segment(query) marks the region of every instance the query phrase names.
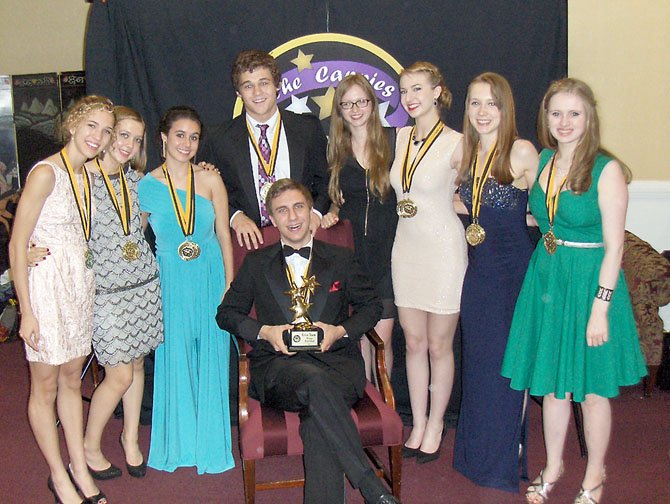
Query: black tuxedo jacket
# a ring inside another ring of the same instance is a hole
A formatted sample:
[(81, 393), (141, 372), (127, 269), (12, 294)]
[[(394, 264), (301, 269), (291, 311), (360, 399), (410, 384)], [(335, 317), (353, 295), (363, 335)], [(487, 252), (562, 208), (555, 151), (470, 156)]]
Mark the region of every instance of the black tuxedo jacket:
[[(207, 132), (203, 144), (201, 155), (204, 160), (217, 166), (225, 183), (228, 193), (230, 216), (240, 209), (260, 227), (260, 216), (253, 174), (257, 167), (258, 161), (255, 156), (250, 156), (248, 133), (246, 123), (246, 113), (242, 114), (236, 118)], [(301, 115), (286, 111), (281, 111), (282, 133), (286, 138), (289, 152), (290, 168), (290, 178), (304, 184), (311, 192), (314, 199), (314, 208), (323, 213), (327, 212), (329, 205), (327, 190), (329, 176), (327, 167), (326, 152), (327, 140), (318, 118), (312, 115)]]
[[(289, 366), (292, 359), (317, 359), (336, 369), (351, 381), (361, 398), (365, 384), (364, 364), (358, 343), (362, 334), (373, 327), (381, 317), (382, 309), (381, 303), (369, 281), (357, 265), (350, 250), (314, 240), (310, 272), (315, 275), (319, 284), (311, 300), (310, 316), (312, 320), (345, 327), (348, 336), (335, 342), (328, 352), (299, 352), (294, 356), (290, 357), (275, 351), (269, 342), (257, 338), (262, 325), (280, 325), (288, 323), (293, 319), (290, 299), (286, 292), (290, 289), (285, 272), (285, 264), (280, 243), (247, 254), (241, 267), (218, 309), (216, 319), (220, 327), (248, 341), (254, 349), (249, 355), (251, 366), (251, 393), (260, 400), (264, 401), (264, 379), (268, 363), (276, 359), (285, 359)], [(249, 318), (249, 312), (255, 303), (256, 319)]]

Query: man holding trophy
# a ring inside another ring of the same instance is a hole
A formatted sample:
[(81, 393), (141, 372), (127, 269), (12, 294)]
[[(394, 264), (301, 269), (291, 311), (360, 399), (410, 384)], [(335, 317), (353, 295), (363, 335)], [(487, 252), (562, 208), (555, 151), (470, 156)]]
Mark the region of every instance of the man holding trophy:
[[(382, 306), (371, 285), (354, 260), (351, 251), (313, 239), (309, 229), (312, 206), (312, 195), (303, 185), (290, 179), (280, 179), (272, 185), (266, 197), (266, 205), (272, 223), (280, 232), (281, 242), (248, 254), (218, 309), (217, 320), (220, 327), (247, 340), (254, 349), (250, 354), (251, 375), (250, 394), (262, 403), (287, 411), (300, 412), (300, 433), (304, 446), (305, 486), (305, 503), (342, 503), (344, 499), (344, 474), (369, 503), (398, 503), (374, 473), (363, 450), (356, 427), (350, 415), (350, 408), (362, 397), (365, 384), (364, 365), (358, 342), (362, 334), (373, 327), (381, 316)], [(248, 316), (255, 304), (256, 320)]]

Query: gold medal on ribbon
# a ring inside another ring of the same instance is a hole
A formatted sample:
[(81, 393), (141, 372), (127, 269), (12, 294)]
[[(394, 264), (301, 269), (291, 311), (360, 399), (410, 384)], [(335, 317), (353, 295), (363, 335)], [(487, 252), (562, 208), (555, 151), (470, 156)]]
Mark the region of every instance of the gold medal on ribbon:
[[(410, 153), (412, 142), (408, 140), (407, 148), (403, 161), (401, 179), (404, 198), (398, 202), (396, 210), (398, 215), (403, 218), (411, 218), (417, 215), (418, 207), (416, 203), (409, 198), (410, 191), (416, 169), (426, 154), (436, 141), (445, 126), (439, 119), (429, 133), (419, 149), (413, 161), (409, 162)], [(416, 126), (413, 126), (410, 135), (410, 139), (415, 136)]]
[[(132, 203), (127, 181), (123, 167), (119, 165), (119, 175), (120, 197), (118, 197), (109, 176), (105, 171), (97, 158), (95, 162), (101, 174), (104, 183), (113, 205), (119, 218), (124, 236), (130, 236), (130, 224)], [(139, 259), (140, 255), (140, 249), (137, 243), (133, 241), (126, 241), (121, 247), (122, 258), (129, 262)]]
[[(281, 116), (279, 116), (272, 143), (271, 148), (269, 161), (266, 161), (262, 154), (251, 125), (247, 120), (247, 127), (248, 135), (255, 152), (256, 152), (258, 159), (268, 177), (272, 178), (274, 175), (277, 158), (279, 142), (282, 127)], [(261, 195), (264, 200), (266, 196)]]
[(477, 246), (484, 242), (486, 235), (484, 228), (479, 223), (479, 217), (484, 186), (488, 178), (492, 168), (493, 161), (497, 152), (496, 150), (497, 142), (491, 148), (488, 153), (485, 165), (481, 171), (479, 168), (479, 144), (477, 147), (477, 152), (471, 166), (472, 190), (472, 223), (467, 227), (465, 232), (466, 240), (471, 246)]
[(201, 251), (199, 245), (196, 243), (187, 239), (179, 245), (178, 249), (178, 253), (181, 259), (185, 261), (193, 260), (199, 257)]
[(418, 208), (416, 204), (410, 199), (407, 197), (398, 202), (396, 209), (398, 216), (402, 218), (411, 218), (416, 216)]
[[(83, 201), (79, 188), (74, 171), (65, 148), (60, 151), (60, 156), (68, 175), (75, 199), (85, 240), (89, 242), (91, 233), (91, 221), (92, 213), (90, 180), (88, 171), (85, 166), (82, 166), (83, 176)], [(94, 261), (94, 257), (91, 249), (87, 247), (84, 257), (85, 266), (89, 269), (93, 267)]]
[(163, 163), (162, 168), (168, 187), (177, 220), (186, 240), (178, 246), (177, 251), (180, 258), (185, 261), (195, 260), (200, 254), (200, 249), (199, 245), (191, 240), (190, 238), (194, 231), (195, 221), (195, 185), (193, 168), (190, 162), (188, 165), (188, 175), (186, 201), (186, 211), (184, 211), (180, 200), (177, 194), (165, 163)]
[(486, 235), (484, 228), (475, 220), (467, 226), (465, 233), (466, 241), (472, 246), (476, 246), (484, 242)]
[(263, 184), (260, 189), (260, 193), (261, 199), (264, 203), (265, 202), (270, 189), (273, 183), (272, 182), (268, 182), (268, 183)]
[(552, 255), (556, 252), (557, 248), (557, 240), (555, 235), (551, 229), (543, 235), (543, 244), (547, 252)]
[(122, 246), (122, 258), (126, 261), (131, 262), (136, 260), (140, 258), (141, 253), (140, 249), (137, 243), (133, 241), (125, 241)]
[(547, 183), (547, 187), (545, 195), (545, 205), (547, 209), (549, 224), (549, 231), (543, 235), (543, 244), (548, 254), (553, 255), (557, 249), (557, 239), (553, 231), (554, 220), (558, 207), (559, 199), (562, 189), (567, 181), (568, 175), (565, 176), (554, 194), (553, 188), (555, 176), (555, 165), (556, 153), (552, 157)]

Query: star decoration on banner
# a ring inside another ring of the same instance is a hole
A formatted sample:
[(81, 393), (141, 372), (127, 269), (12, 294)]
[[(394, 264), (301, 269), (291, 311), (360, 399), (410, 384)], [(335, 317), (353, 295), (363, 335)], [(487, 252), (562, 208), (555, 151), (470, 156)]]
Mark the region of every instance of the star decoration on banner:
[(311, 111), (307, 104), (307, 99), (308, 101), (309, 96), (305, 96), (301, 98), (299, 98), (293, 95), (291, 98), (291, 104), (285, 108), (287, 110), (298, 114), (311, 113)]
[(330, 86), (324, 95), (312, 97), (312, 100), (320, 107), (319, 119), (323, 120), (331, 116), (332, 110), (333, 99), (335, 91), (334, 87)]
[(301, 49), (298, 49), (298, 56), (290, 61), (295, 64), (299, 73), (306, 69), (312, 69), (311, 62), (314, 55), (312, 54), (307, 55), (303, 53)]
[(385, 117), (387, 113), (389, 105), (389, 102), (383, 102), (378, 105), (378, 111), (381, 122), (383, 127), (390, 127), (390, 125), (386, 119)]

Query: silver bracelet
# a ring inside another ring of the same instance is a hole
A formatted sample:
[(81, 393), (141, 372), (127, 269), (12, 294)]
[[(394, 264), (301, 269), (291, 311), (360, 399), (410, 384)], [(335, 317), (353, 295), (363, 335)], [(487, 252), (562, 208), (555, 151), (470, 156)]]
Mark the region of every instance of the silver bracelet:
[(606, 288), (602, 286), (598, 286), (598, 289), (595, 297), (606, 302), (610, 302), (612, 297), (613, 291), (613, 289)]

